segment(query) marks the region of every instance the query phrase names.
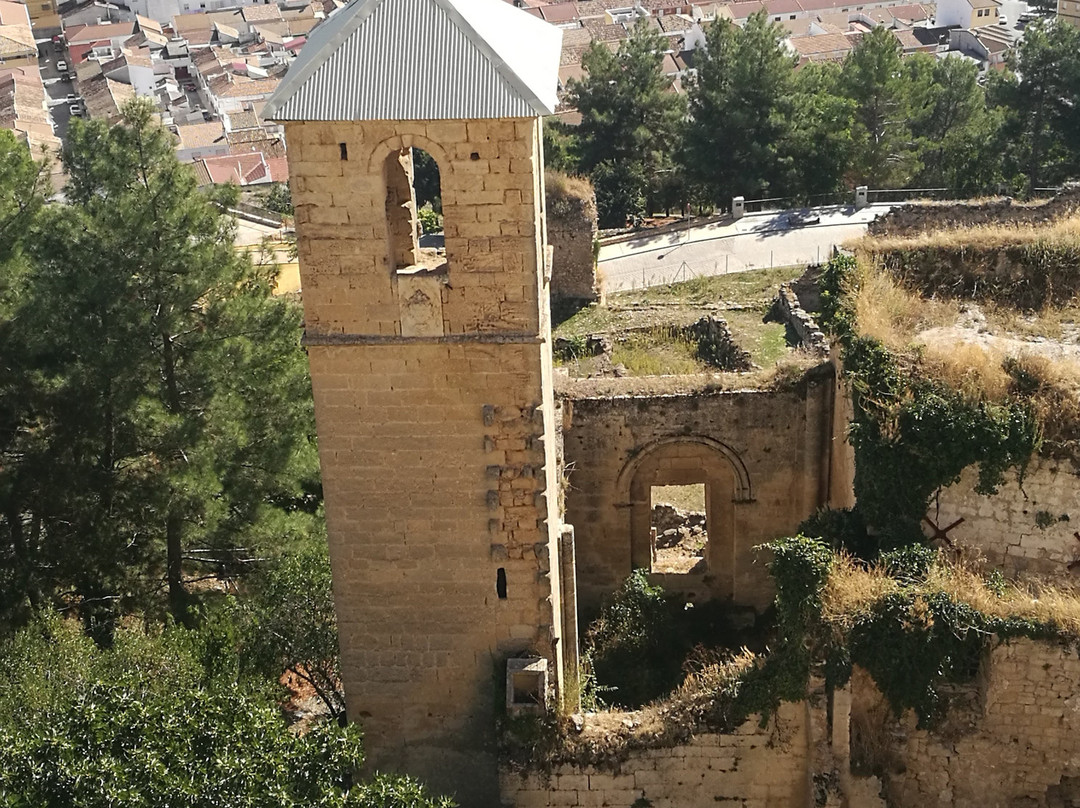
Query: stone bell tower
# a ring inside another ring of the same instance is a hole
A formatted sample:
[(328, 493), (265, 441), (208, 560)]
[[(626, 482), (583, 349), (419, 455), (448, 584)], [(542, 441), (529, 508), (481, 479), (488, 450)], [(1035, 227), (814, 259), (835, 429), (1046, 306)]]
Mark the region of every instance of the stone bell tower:
[[(554, 709), (562, 689), (564, 654), (576, 660), (576, 650), (563, 648), (559, 572), (560, 516), (558, 512), (540, 116), (554, 110), (561, 32), (501, 0), (355, 0), (317, 28), (266, 108), (265, 117), (285, 123), (333, 574), (349, 718), (362, 724), (370, 768), (410, 773), (471, 807), (497, 804), (494, 720), (508, 698)], [(446, 254), (418, 249), (412, 150), (423, 149), (439, 165)]]

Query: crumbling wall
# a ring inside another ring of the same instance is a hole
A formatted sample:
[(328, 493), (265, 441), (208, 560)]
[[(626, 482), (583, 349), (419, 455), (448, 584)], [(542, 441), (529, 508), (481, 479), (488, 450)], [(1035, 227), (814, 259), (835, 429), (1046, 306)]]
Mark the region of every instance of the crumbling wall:
[(912, 203), (897, 206), (868, 224), (869, 235), (905, 236), (927, 231), (987, 224), (1044, 224), (1071, 214), (1080, 206), (1080, 187), (1070, 187), (1053, 198), (1042, 203), (1016, 204), (1009, 198), (970, 202)]
[(644, 804), (655, 808), (685, 808), (689, 806), (731, 804), (746, 808), (801, 808), (809, 805), (808, 771), (810, 760), (807, 704), (783, 704), (775, 717), (764, 729), (755, 715), (731, 734), (700, 733), (685, 745), (635, 750), (615, 770), (605, 767), (563, 764), (548, 775), (504, 772), (501, 779), (502, 806), (517, 808), (608, 806), (623, 808)]
[(550, 289), (552, 301), (594, 302), (601, 298), (601, 287), (597, 273), (594, 246), (597, 236), (597, 215), (594, 191), (587, 180), (548, 171), (545, 179), (546, 188), (547, 240), (553, 250)]
[(802, 306), (792, 283), (783, 283), (779, 288), (774, 306), (778, 317), (793, 330), (798, 338), (800, 344), (804, 349), (812, 351), (824, 356), (828, 355), (829, 349), (829, 344), (824, 334), (818, 326), (814, 319)]
[[(891, 747), (879, 762), (885, 765), (886, 792), (894, 808), (1061, 808), (1080, 804), (1080, 699), (1076, 685), (1080, 678), (1080, 662), (1075, 649), (1023, 639), (995, 648), (987, 657), (972, 700), (961, 714), (950, 714), (941, 730), (917, 730), (913, 714), (879, 727), (884, 745)], [(853, 678), (853, 726), (880, 707), (880, 695), (867, 676)], [(853, 754), (863, 741), (853, 736)]]
[(573, 381), (564, 385), (564, 448), (569, 477), (566, 500), (566, 520), (576, 526), (579, 601), (586, 616), (636, 567), (649, 568), (650, 485), (711, 483), (707, 570), (702, 576), (669, 576), (659, 583), (692, 599), (731, 598), (738, 604), (764, 608), (772, 598), (772, 583), (752, 548), (764, 541), (794, 534), (799, 524), (827, 500), (833, 382), (831, 364), (812, 370), (800, 383), (786, 389), (599, 397), (576, 395)]
[(1071, 463), (1035, 457), (1021, 483), (1011, 473), (995, 495), (987, 496), (976, 493), (977, 471), (974, 467), (967, 469), (957, 483), (941, 491), (932, 503), (926, 528), (930, 536), (948, 528), (944, 543), (966, 548), (973, 548), (992, 565), (1002, 567), (1010, 573), (1028, 573), (1053, 576), (1067, 575), (1080, 565), (1080, 481)]

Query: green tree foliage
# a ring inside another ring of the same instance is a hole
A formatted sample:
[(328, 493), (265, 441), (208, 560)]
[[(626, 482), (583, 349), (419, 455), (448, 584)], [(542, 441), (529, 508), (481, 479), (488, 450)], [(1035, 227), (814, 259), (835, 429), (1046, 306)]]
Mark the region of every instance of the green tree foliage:
[(186, 805), (201, 808), (244, 808), (318, 805), (363, 808), (449, 808), (449, 801), (432, 799), (415, 781), (379, 776), (374, 782), (351, 785), (362, 760), (359, 729), (320, 721), (303, 733), (290, 731), (267, 689), (231, 676), (222, 666), (207, 669), (202, 662), (209, 648), (220, 662), (222, 654), (213, 637), (175, 627), (150, 636), (132, 628), (118, 630), (113, 649), (96, 648), (75, 625), (54, 616), (35, 621), (0, 648), (0, 669), (6, 686), (0, 694), (0, 804), (14, 808), (144, 808)]
[(74, 123), (64, 159), (69, 175), (66, 205), (47, 206), (29, 223), (28, 268), (4, 302), (6, 355), (19, 357), (0, 393), (7, 418), (0, 475), (0, 560), (15, 588), (5, 590), (1, 606), (9, 616), (29, 604), (77, 605), (89, 620), (105, 619), (105, 631), (119, 607), (153, 606), (164, 587), (172, 613), (181, 621), (189, 618), (189, 598), (182, 573), (192, 550), (213, 550), (217, 556), (281, 532), (290, 514), (318, 498), (309, 385), (301, 346), (298, 308), (272, 296), (273, 267), (255, 267), (232, 249), (233, 223), (211, 199), (198, 191), (191, 171), (176, 161), (169, 134), (156, 122), (148, 105), (134, 102), (125, 108), (123, 123), (111, 128), (99, 121)]
[(1010, 65), (1016, 73), (994, 81), (991, 87), (991, 100), (1001, 108), (1005, 118), (1004, 141), (1009, 145), (1006, 154), (1007, 169), (1013, 174), (1023, 176), (1028, 193), (1041, 185), (1060, 182), (1080, 170), (1080, 29), (1060, 21), (1037, 21), (1026, 28), (1019, 48), (1010, 54)]
[(415, 201), (418, 208), (428, 205), (437, 213), (441, 213), (441, 184), (439, 168), (433, 157), (425, 151), (414, 147), (412, 151), (413, 162)]
[(988, 108), (986, 94), (978, 82), (978, 67), (967, 60), (956, 58), (935, 59), (924, 54), (917, 54), (904, 61), (911, 95), (911, 130), (922, 167), (913, 181), (919, 187), (946, 187), (957, 191), (976, 194), (995, 185), (1001, 178), (1000, 112)]
[(273, 183), (270, 188), (263, 196), (263, 203), (268, 210), (278, 213), (291, 216), (294, 213), (290, 186), (286, 183)]
[(664, 42), (643, 18), (634, 27), (615, 54), (602, 44), (594, 43), (583, 57), (582, 64), (587, 74), (584, 81), (570, 81), (568, 100), (581, 114), (582, 120), (577, 130), (579, 168), (590, 176), (596, 189), (599, 218), (602, 226), (622, 226), (627, 215), (635, 215), (645, 207), (652, 184), (663, 174), (673, 170), (672, 160), (684, 113), (682, 97), (669, 91), (671, 82), (662, 72)]
[(787, 146), (789, 168), (783, 194), (801, 199), (821, 194), (830, 194), (843, 190), (846, 173), (849, 169), (854, 147), (853, 131), (855, 103), (839, 91), (840, 67), (833, 63), (810, 63), (795, 74), (792, 111), (793, 122)]
[(297, 549), (288, 551), (260, 569), (248, 582), (248, 594), (241, 607), (245, 622), (245, 652), (250, 666), (272, 677), (286, 670), (311, 685), (333, 718), (343, 718), (345, 703), (340, 681), (337, 627), (331, 588), (331, 573), (325, 540), (320, 538), (297, 544)]
[(543, 119), (543, 147), (545, 168), (566, 173), (574, 173), (577, 169), (579, 161), (577, 155), (577, 137), (572, 127), (565, 125), (556, 118), (553, 116)]
[(909, 118), (909, 86), (901, 58), (901, 46), (890, 29), (880, 26), (866, 33), (844, 61), (840, 82), (843, 93), (855, 103), (855, 179), (875, 187), (900, 187), (912, 172), (915, 153)]
[(792, 131), (794, 100), (793, 94), (795, 58), (784, 47), (785, 30), (768, 19), (763, 11), (751, 16), (742, 29), (727, 20), (718, 20), (708, 28), (706, 48), (696, 52), (697, 79), (689, 85), (689, 105), (691, 116), (685, 147), (685, 169), (717, 203), (726, 203), (733, 195), (768, 196), (786, 190), (786, 179), (792, 165), (789, 143)]

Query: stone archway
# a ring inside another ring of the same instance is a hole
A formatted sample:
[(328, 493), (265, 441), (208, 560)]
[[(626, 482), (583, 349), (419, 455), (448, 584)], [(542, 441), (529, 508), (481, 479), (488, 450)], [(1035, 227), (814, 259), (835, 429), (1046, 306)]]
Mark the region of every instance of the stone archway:
[(653, 571), (654, 546), (652, 532), (652, 489), (657, 486), (705, 484), (705, 494), (707, 542), (704, 553), (705, 568), (690, 575), (661, 575), (665, 587), (677, 591), (685, 586), (695, 591), (705, 588), (711, 597), (730, 597), (734, 592), (736, 533), (735, 507), (737, 503), (753, 501), (749, 476), (741, 459), (729, 446), (709, 438), (688, 436), (663, 439), (644, 448), (624, 468), (620, 475), (619, 487), (628, 505), (631, 567)]

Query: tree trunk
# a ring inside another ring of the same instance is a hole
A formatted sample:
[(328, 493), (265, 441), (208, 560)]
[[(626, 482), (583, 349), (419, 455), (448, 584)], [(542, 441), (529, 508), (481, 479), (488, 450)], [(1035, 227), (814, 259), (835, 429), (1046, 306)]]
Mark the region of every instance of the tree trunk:
[(182, 571), (182, 534), (183, 518), (177, 506), (171, 506), (166, 523), (167, 571), (168, 594), (170, 611), (178, 624), (191, 627), (191, 614), (189, 609), (188, 594), (183, 582)]

